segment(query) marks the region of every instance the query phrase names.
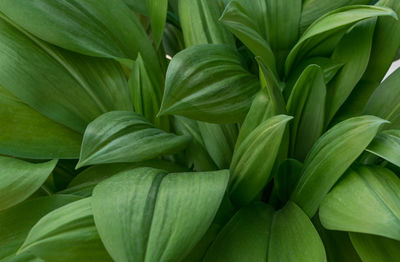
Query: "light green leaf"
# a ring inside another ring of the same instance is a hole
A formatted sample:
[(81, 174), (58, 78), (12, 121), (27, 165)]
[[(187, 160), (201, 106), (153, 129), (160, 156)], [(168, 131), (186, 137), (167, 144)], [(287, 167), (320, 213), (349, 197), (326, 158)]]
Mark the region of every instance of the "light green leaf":
[(23, 243), (31, 228), (40, 218), (55, 209), (71, 202), (79, 200), (80, 198), (76, 196), (66, 195), (54, 195), (50, 196), (37, 198), (23, 202), (6, 210), (0, 211), (0, 260), (10, 255), (14, 254)]
[(373, 40), (373, 36), (376, 22), (376, 18), (372, 18), (358, 24), (349, 32), (345, 35), (333, 52), (332, 59), (340, 63), (344, 63), (344, 66), (331, 82), (327, 86), (328, 93), (327, 98), (327, 116), (326, 123), (327, 125), (351, 93), (367, 68), (371, 50)]
[(149, 13), (151, 23), (152, 35), (155, 46), (158, 48), (162, 39), (162, 37), (166, 21), (167, 15), (168, 4), (168, 0), (146, 0), (146, 6)]
[(229, 194), (232, 201), (235, 205), (240, 206), (246, 205), (253, 201), (262, 190), (269, 180), (271, 173), (274, 164), (280, 148), (282, 138), (286, 128), (287, 122), (293, 118), (285, 115), (277, 115), (263, 122), (247, 136), (239, 146), (235, 150), (230, 168), (231, 175), (230, 182)]
[(400, 179), (393, 173), (389, 170), (376, 166), (358, 166), (353, 169), (349, 170), (345, 178), (329, 193), (321, 204), (319, 213), (321, 222), (326, 229), (356, 232), (374, 234), (400, 240)]
[(400, 82), (400, 69), (398, 69), (388, 77), (375, 91), (372, 95), (367, 104), (364, 110), (364, 114), (369, 114), (377, 116), (387, 120), (391, 122), (390, 127), (392, 129), (400, 129), (400, 104), (399, 102), (400, 90), (398, 86)]
[[(2, 18), (0, 13), (0, 49), (4, 51), (0, 53), (0, 85), (5, 88), (34, 109), (53, 120), (82, 133), (88, 123), (101, 114), (113, 110), (132, 110), (127, 82), (120, 65), (111, 60), (84, 56), (66, 51), (47, 44), (20, 30)], [(5, 1), (0, 1), (0, 5)]]
[[(92, 203), (94, 212), (95, 221), (103, 242), (113, 259), (117, 261), (145, 261), (149, 262), (178, 261), (199, 241), (210, 225), (222, 200), (228, 180), (228, 171), (193, 173), (172, 173), (168, 174), (164, 171), (150, 168), (138, 168), (131, 171), (124, 172), (100, 183), (94, 190)], [(116, 212), (120, 215), (115, 216)]]
[(244, 69), (241, 64), (238, 55), (235, 50), (223, 45), (213, 45), (197, 45), (184, 50), (174, 56), (169, 65), (166, 78), (166, 84), (160, 114), (175, 114), (185, 116), (193, 119), (198, 120), (216, 123), (233, 123), (243, 119), (249, 108), (253, 98), (259, 87), (257, 78)]
[(79, 200), (59, 208), (49, 213), (40, 219), (33, 227), (30, 231), (25, 241), (17, 253), (29, 252), (47, 261), (67, 262), (74, 261), (112, 261), (103, 246), (94, 224), (90, 198)]
[[(361, 114), (371, 95), (380, 84), (396, 56), (397, 52), (400, 47), (400, 22), (390, 17), (378, 17), (375, 29), (371, 53), (368, 66), (362, 78), (357, 85), (346, 102), (339, 111), (338, 120), (347, 118)], [(391, 8), (396, 12), (399, 17), (400, 13), (400, 1), (396, 0), (382, 0), (377, 3), (378, 6), (383, 6)]]
[(364, 150), (373, 139), (381, 125), (388, 122), (373, 116), (361, 116), (346, 120), (334, 126), (319, 139), (312, 148), (305, 161), (301, 177), (291, 197), (291, 199), (295, 202), (311, 217), (315, 214), (321, 202), (332, 187), (348, 168)]
[(301, 19), (301, 31), (304, 32), (307, 28), (310, 25), (316, 20), (325, 14), (336, 9), (346, 6), (355, 5), (369, 4), (372, 0), (334, 0), (336, 1), (328, 0), (303, 0), (303, 7)]
[(48, 162), (35, 164), (4, 156), (0, 156), (1, 183), (0, 184), (0, 210), (4, 210), (21, 202), (26, 199), (36, 191), (46, 180), (57, 164), (57, 160), (53, 160)]
[(104, 114), (88, 125), (83, 138), (80, 159), (77, 167), (94, 164), (107, 163), (137, 162), (176, 152), (184, 148), (189, 141), (188, 136), (177, 136), (173, 134), (165, 132), (152, 126), (145, 118), (133, 112), (121, 111), (114, 111)]
[(277, 72), (275, 56), (267, 40), (266, 17), (266, 0), (232, 0), (226, 7), (220, 19), (221, 22), (252, 51), (255, 56), (260, 56), (274, 75), (277, 76)]
[[(318, 55), (318, 52), (325, 53), (330, 50), (332, 50), (341, 39), (341, 35), (357, 22), (370, 18), (380, 16), (390, 16), (397, 18), (396, 12), (388, 8), (371, 6), (349, 6), (351, 7), (346, 7), (335, 10), (325, 15), (318, 19), (306, 30), (288, 56), (285, 67), (285, 72), (287, 76), (294, 65), (298, 64), (306, 56), (311, 56), (310, 50), (314, 56)], [(325, 47), (321, 47), (320, 44), (328, 40), (330, 44)]]
[(70, 129), (47, 118), (23, 103), (5, 89), (0, 86), (0, 122), (2, 125), (0, 135), (0, 154), (4, 154), (12, 156), (29, 158), (34, 159), (46, 159), (61, 158), (66, 159), (79, 157), (79, 153), (82, 136), (78, 133)]
[(274, 212), (273, 208), (261, 202), (259, 202), (239, 210), (225, 226), (220, 232), (208, 251), (203, 261), (206, 262), (220, 262), (222, 261), (237, 262), (249, 261), (254, 262), (265, 262), (268, 254), (268, 247), (270, 238), (271, 224), (273, 218)]
[(294, 116), (291, 128), (291, 145), (290, 150), (293, 157), (303, 162), (307, 154), (313, 145), (323, 132), (326, 95), (326, 87), (324, 82), (323, 73), (320, 67), (316, 65), (309, 65), (303, 72), (294, 86), (288, 101), (287, 106), (288, 114)]
[(149, 64), (149, 68), (157, 75), (161, 73), (156, 54), (146, 33), (139, 21), (122, 0), (99, 0), (95, 1), (89, 0), (80, 0), (79, 2), (74, 0), (59, 1), (47, 0), (35, 1), (15, 0), (0, 0), (0, 11), (16, 23), (34, 35), (50, 43), (72, 51), (87, 55), (110, 58), (114, 58), (128, 65), (134, 60), (140, 51), (145, 61)]
[(378, 134), (375, 138), (367, 148), (366, 150), (400, 167), (400, 130), (387, 130)]
[(194, 45), (211, 44), (225, 44), (234, 47), (235, 44), (234, 39), (230, 32), (217, 21), (220, 16), (222, 11), (217, 1), (213, 0), (178, 0), (179, 10), (179, 17), (181, 22), (182, 30), (186, 47), (189, 47)]
[(355, 233), (349, 233), (352, 242), (363, 262), (384, 262), (397, 261), (400, 256), (400, 242), (392, 239), (371, 235)]

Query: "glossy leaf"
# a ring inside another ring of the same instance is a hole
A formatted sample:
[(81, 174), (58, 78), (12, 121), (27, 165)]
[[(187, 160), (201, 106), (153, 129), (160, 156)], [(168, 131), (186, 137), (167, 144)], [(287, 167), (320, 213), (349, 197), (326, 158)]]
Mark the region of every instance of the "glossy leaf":
[(35, 164), (16, 159), (10, 157), (0, 156), (1, 181), (0, 186), (0, 210), (4, 210), (21, 202), (26, 199), (42, 186), (45, 181), (53, 170), (57, 163), (57, 160), (53, 160), (48, 162)]
[(152, 34), (155, 45), (157, 47), (159, 46), (161, 41), (166, 21), (168, 5), (168, 0), (146, 0), (146, 6), (149, 13), (150, 18), (151, 22)]
[(375, 91), (372, 95), (365, 108), (364, 114), (369, 114), (377, 116), (387, 120), (391, 122), (390, 129), (396, 129), (400, 128), (400, 104), (398, 98), (400, 94), (399, 91), (398, 84), (400, 81), (400, 69), (398, 69), (387, 78)]
[(223, 45), (199, 45), (188, 48), (174, 56), (168, 67), (165, 90), (160, 112), (161, 115), (170, 114), (175, 114), (185, 116), (193, 119), (198, 120), (216, 123), (233, 123), (239, 121), (244, 117), (259, 86), (257, 79), (243, 68), (237, 53), (228, 47)]
[(366, 150), (400, 167), (400, 130), (387, 130), (378, 134), (375, 138), (367, 148)]
[[(223, 171), (196, 173), (172, 173), (168, 174), (164, 171), (150, 168), (138, 168), (131, 171), (124, 172), (101, 183), (95, 188), (92, 202), (96, 224), (104, 244), (115, 261), (179, 261), (200, 239), (210, 225), (222, 199), (228, 179), (228, 171)], [(114, 216), (117, 211), (119, 216)]]
[(112, 261), (105, 249), (100, 239), (94, 224), (90, 198), (86, 198), (69, 204), (55, 210), (42, 217), (33, 227), (30, 231), (25, 241), (18, 252), (29, 252), (47, 261), (57, 261), (61, 262), (74, 261)]
[(291, 148), (290, 150), (293, 157), (303, 162), (307, 154), (313, 145), (323, 132), (326, 95), (326, 88), (321, 68), (316, 65), (310, 65), (303, 71), (295, 85), (289, 98), (287, 105), (287, 110), (290, 115), (294, 116), (293, 122), (291, 128), (292, 131), (291, 136)]
[(322, 223), (324, 227), (329, 229), (365, 233), (374, 234), (400, 240), (400, 179), (393, 173), (390, 170), (375, 166), (368, 167), (360, 166), (349, 171), (345, 178), (330, 192), (321, 204), (319, 215)]
[(49, 212), (71, 202), (79, 200), (80, 198), (76, 196), (66, 195), (54, 195), (50, 196), (37, 198), (23, 202), (6, 210), (0, 211), (0, 259), (1, 259), (14, 254), (23, 243), (30, 230), (38, 220)]
[(70, 129), (47, 118), (23, 103), (5, 89), (0, 86), (0, 121), (2, 124), (0, 135), (0, 154), (4, 154), (17, 157), (21, 157), (37, 159), (46, 159), (61, 158), (65, 159), (72, 158), (78, 158), (82, 136), (78, 133)]
[(363, 116), (349, 119), (342, 122), (336, 125), (319, 138), (313, 147), (305, 160), (302, 175), (291, 197), (291, 199), (295, 202), (311, 217), (315, 214), (322, 200), (336, 182), (363, 151), (373, 139), (381, 125), (388, 122), (373, 116)]
[(367, 67), (370, 55), (373, 40), (373, 36), (376, 22), (376, 19), (369, 19), (356, 25), (350, 32), (345, 35), (333, 52), (332, 59), (345, 65), (343, 67), (328, 86), (327, 112), (327, 122), (329, 122), (349, 96), (356, 85), (361, 78)]
[(395, 240), (377, 236), (364, 234), (354, 233), (349, 233), (352, 242), (363, 262), (391, 261), (395, 261), (399, 258), (400, 254), (400, 241)]
[(275, 56), (267, 39), (267, 28), (266, 30), (267, 19), (266, 14), (267, 10), (266, 1), (262, 0), (232, 0), (226, 7), (220, 19), (221, 22), (252, 51), (255, 56), (260, 56), (266, 64), (273, 74), (277, 75), (276, 61)]
[[(330, 43), (332, 50), (341, 38), (335, 38), (335, 34), (343, 34), (348, 29), (356, 23), (365, 19), (380, 16), (390, 16), (397, 18), (396, 13), (392, 10), (384, 7), (364, 6), (351, 6), (338, 9), (327, 14), (318, 19), (306, 30), (288, 56), (285, 67), (286, 76), (290, 72), (293, 66), (299, 63), (299, 61), (305, 57), (311, 50), (316, 48), (320, 44), (331, 37), (333, 37)], [(316, 50), (313, 50), (313, 54), (316, 55)]]
[(189, 47), (194, 45), (211, 44), (225, 44), (234, 47), (234, 39), (229, 31), (224, 27), (218, 23), (218, 19), (222, 11), (217, 1), (213, 0), (178, 0), (179, 8), (179, 17), (181, 22), (182, 30), (186, 47)]
[(189, 138), (185, 136), (177, 136), (153, 127), (145, 118), (133, 112), (121, 111), (115, 111), (104, 114), (88, 125), (84, 135), (79, 162), (77, 167), (93, 164), (124, 162), (137, 162), (176, 152), (184, 148), (189, 141)]
[(0, 53), (0, 85), (7, 89), (22, 101), (49, 118), (77, 131), (82, 132), (88, 123), (101, 114), (113, 110), (128, 110), (132, 108), (126, 79), (120, 66), (115, 62), (106, 59), (83, 56), (66, 51), (47, 44), (35, 38), (4, 19), (0, 13), (0, 49), (4, 51)]
[(240, 206), (248, 204), (253, 201), (262, 190), (269, 180), (273, 166), (277, 157), (281, 143), (288, 121), (293, 118), (285, 115), (278, 115), (263, 122), (252, 132), (251, 132), (235, 150), (230, 168), (231, 175), (229, 193), (232, 201), (235, 205)]

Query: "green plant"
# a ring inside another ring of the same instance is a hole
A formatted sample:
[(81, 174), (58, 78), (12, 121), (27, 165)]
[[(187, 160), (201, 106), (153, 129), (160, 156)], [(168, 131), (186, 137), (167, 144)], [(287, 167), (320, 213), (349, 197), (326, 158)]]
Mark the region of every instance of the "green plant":
[(381, 0), (373, 6), (370, 0), (78, 0), (0, 0), (0, 261), (70, 261), (165, 262), (186, 261), (224, 262), (399, 261), (400, 250), (400, 69), (381, 82), (400, 48), (400, 0)]

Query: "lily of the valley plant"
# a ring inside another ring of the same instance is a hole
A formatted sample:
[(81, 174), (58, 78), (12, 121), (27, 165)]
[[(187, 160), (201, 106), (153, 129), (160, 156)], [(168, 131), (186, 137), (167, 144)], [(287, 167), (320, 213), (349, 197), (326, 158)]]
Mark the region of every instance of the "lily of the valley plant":
[(198, 262), (358, 262), (397, 262), (400, 257), (400, 69), (383, 80), (400, 47), (400, 0), (381, 0), (374, 4), (369, 0), (39, 0), (0, 0), (0, 262)]

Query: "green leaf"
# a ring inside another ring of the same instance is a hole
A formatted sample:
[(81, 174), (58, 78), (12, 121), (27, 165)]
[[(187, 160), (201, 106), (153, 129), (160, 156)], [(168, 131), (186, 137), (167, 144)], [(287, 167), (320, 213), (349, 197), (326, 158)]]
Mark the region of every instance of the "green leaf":
[[(306, 30), (288, 56), (285, 67), (285, 72), (287, 76), (294, 65), (298, 64), (306, 56), (311, 56), (310, 50), (314, 56), (319, 55), (316, 53), (320, 52), (324, 53), (329, 50), (333, 49), (339, 41), (341, 37), (336, 37), (341, 35), (356, 23), (365, 19), (380, 16), (390, 16), (397, 18), (396, 12), (388, 8), (371, 6), (349, 6), (351, 7), (346, 7), (335, 10), (325, 15), (318, 19)], [(323, 48), (319, 46), (322, 42), (329, 40), (329, 45)], [(317, 47), (321, 48), (323, 49), (318, 49)]]
[(248, 47), (255, 56), (260, 56), (272, 73), (277, 76), (276, 60), (275, 56), (267, 39), (266, 24), (267, 24), (266, 9), (266, 0), (232, 0), (226, 7), (220, 19), (221, 22), (238, 38)]
[(230, 168), (231, 175), (229, 192), (231, 200), (235, 205), (240, 206), (247, 205), (255, 199), (270, 179), (271, 172), (278, 154), (287, 123), (292, 117), (284, 115), (279, 115), (268, 119), (262, 123), (247, 136), (243, 141), (235, 150)]
[(313, 145), (323, 132), (326, 95), (326, 87), (324, 82), (323, 73), (320, 67), (316, 65), (310, 65), (303, 71), (295, 85), (288, 100), (287, 107), (288, 114), (294, 116), (291, 128), (291, 146), (290, 150), (293, 157), (303, 162), (307, 154)]
[(310, 25), (316, 20), (325, 14), (336, 9), (346, 6), (355, 5), (369, 4), (372, 0), (334, 0), (336, 1), (328, 0), (303, 0), (303, 7), (301, 19), (301, 31), (304, 32), (307, 28)]
[(310, 262), (321, 262), (326, 261), (324, 248), (316, 230), (307, 216), (298, 206), (289, 201), (281, 210), (275, 211), (269, 206), (263, 203), (256, 203), (250, 206), (242, 208), (235, 215), (221, 231), (210, 248), (204, 260), (205, 262), (220, 261), (240, 262), (245, 260), (255, 262), (276, 262), (280, 261), (285, 262)]
[(164, 29), (166, 21), (167, 15), (168, 4), (168, 0), (146, 0), (146, 6), (150, 16), (152, 35), (155, 46), (158, 48), (161, 42)]
[(301, 173), (303, 165), (302, 163), (294, 159), (287, 159), (282, 163), (280, 165), (278, 171), (274, 178), (274, 188), (276, 191), (280, 200), (285, 204), (290, 198), (291, 194), (295, 188), (302, 173)]
[[(227, 170), (221, 171), (197, 173), (172, 173), (168, 174), (164, 171), (150, 168), (139, 168), (121, 173), (100, 183), (94, 190), (92, 203), (96, 225), (103, 242), (113, 259), (117, 261), (179, 261), (200, 239), (210, 225), (222, 200), (228, 180), (228, 174)], [(115, 216), (116, 212), (120, 215)]]
[(4, 154), (12, 156), (29, 158), (34, 159), (46, 159), (61, 158), (66, 159), (79, 157), (79, 153), (82, 136), (76, 132), (47, 118), (23, 103), (5, 89), (0, 86), (0, 122), (2, 125), (0, 135), (0, 154)]
[(93, 1), (89, 0), (82, 0), (78, 2), (74, 0), (58, 1), (49, 0), (35, 1), (13, 0), (0, 0), (0, 11), (16, 23), (34, 35), (50, 43), (72, 51), (87, 55), (110, 58), (114, 58), (126, 64), (130, 64), (136, 58), (138, 53), (140, 52), (152, 71), (157, 75), (161, 74), (156, 54), (146, 33), (139, 21), (122, 0), (116, 0), (112, 1), (104, 0)]
[(148, 11), (147, 8), (146, 1), (138, 0), (123, 0), (125, 3), (127, 5), (134, 11), (140, 14), (144, 15), (148, 15)]
[(241, 64), (238, 55), (235, 50), (223, 45), (198, 45), (186, 49), (174, 56), (168, 67), (165, 90), (160, 112), (160, 115), (169, 114), (175, 114), (185, 116), (197, 120), (216, 123), (233, 123), (242, 120), (250, 107), (253, 98), (259, 87), (257, 78), (244, 69)]
[(387, 120), (391, 122), (390, 127), (392, 129), (400, 129), (400, 105), (398, 99), (400, 92), (398, 85), (400, 82), (400, 69), (398, 69), (387, 78), (375, 91), (372, 95), (365, 108), (364, 114), (369, 114), (374, 115)]
[(400, 240), (400, 179), (393, 173), (389, 170), (376, 166), (358, 166), (348, 172), (345, 178), (329, 193), (321, 204), (319, 213), (321, 221), (325, 228), (335, 230), (356, 232), (373, 234), (388, 237), (393, 239)]
[(271, 228), (270, 227), (273, 217), (274, 211), (272, 207), (261, 202), (259, 202), (240, 209), (224, 227), (208, 250), (203, 262), (218, 262), (222, 261), (237, 262), (249, 261), (256, 262), (265, 262), (268, 254), (268, 248)]
[[(338, 120), (343, 119), (361, 114), (371, 95), (380, 84), (387, 72), (396, 56), (397, 52), (400, 47), (400, 22), (390, 17), (378, 17), (375, 29), (371, 53), (368, 66), (362, 78), (353, 91), (349, 98), (339, 112)], [(377, 3), (378, 6), (383, 6), (391, 8), (396, 12), (399, 17), (400, 13), (400, 2), (396, 0), (382, 0)]]
[(31, 228), (41, 217), (53, 210), (69, 203), (80, 199), (80, 197), (68, 195), (52, 195), (54, 196), (49, 196), (37, 198), (23, 202), (6, 210), (0, 211), (0, 259), (4, 258), (15, 253), (23, 243)]
[(21, 202), (26, 199), (36, 191), (46, 180), (57, 164), (57, 160), (53, 160), (48, 162), (35, 164), (16, 159), (10, 157), (0, 156), (0, 166), (2, 171), (1, 175), (0, 192), (0, 210), (4, 210)]
[(2, 259), (1, 262), (46, 262), (44, 260), (31, 254), (27, 252), (26, 253), (18, 254), (19, 255), (14, 255), (5, 259), (4, 261)]
[(400, 242), (395, 240), (377, 236), (364, 234), (354, 233), (349, 233), (352, 242), (363, 262), (374, 262), (383, 261), (381, 262), (397, 261), (400, 256)]
[[(127, 82), (120, 65), (111, 60), (84, 56), (66, 51), (47, 44), (37, 39), (6, 21), (0, 13), (0, 49), (5, 51), (0, 53), (0, 85), (7, 89), (22, 101), (49, 118), (82, 133), (88, 123), (103, 113), (113, 110), (132, 110)], [(5, 1), (0, 1), (0, 5)]]
[(400, 130), (387, 130), (378, 134), (375, 138), (367, 148), (366, 150), (400, 167)]
[(213, 44), (225, 44), (234, 47), (234, 39), (230, 32), (224, 27), (218, 23), (218, 19), (221, 14), (221, 9), (217, 1), (213, 0), (178, 0), (179, 10), (179, 17), (181, 22), (182, 30), (186, 47), (189, 47), (194, 45)]
[(327, 125), (351, 93), (367, 68), (372, 45), (376, 19), (372, 18), (358, 24), (349, 32), (345, 35), (333, 52), (332, 59), (340, 63), (344, 63), (344, 66), (331, 82), (327, 86), (328, 93), (327, 97), (327, 116), (326, 123)]
[(332, 187), (348, 168), (364, 150), (373, 139), (381, 125), (388, 122), (373, 116), (361, 116), (346, 120), (336, 125), (327, 132), (316, 142), (305, 160), (302, 175), (291, 197), (291, 199), (295, 202), (311, 217), (315, 214), (321, 202)]
[(133, 112), (121, 111), (113, 111), (102, 115), (89, 124), (84, 134), (79, 162), (76, 167), (80, 167), (93, 164), (127, 162), (137, 162), (176, 152), (184, 148), (189, 141), (188, 136), (177, 136), (153, 127), (145, 118)]
[(25, 241), (17, 253), (29, 252), (47, 261), (69, 262), (74, 261), (112, 261), (103, 246), (94, 224), (90, 198), (79, 200), (59, 208), (49, 213), (40, 219), (33, 227), (30, 231)]

